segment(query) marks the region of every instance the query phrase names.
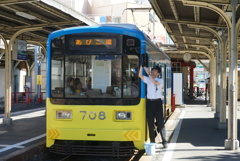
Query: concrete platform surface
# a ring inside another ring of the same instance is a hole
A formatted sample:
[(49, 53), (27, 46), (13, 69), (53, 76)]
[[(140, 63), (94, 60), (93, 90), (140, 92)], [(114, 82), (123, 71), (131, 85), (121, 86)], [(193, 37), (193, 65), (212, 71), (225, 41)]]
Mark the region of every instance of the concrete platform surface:
[[(170, 143), (167, 149), (162, 149), (158, 150), (156, 147), (156, 155), (152, 156), (149, 161), (210, 161), (240, 161), (240, 152), (239, 148), (235, 150), (225, 150), (225, 140), (228, 138), (227, 129), (218, 129), (219, 119), (215, 118), (216, 112), (211, 109), (204, 104), (189, 104), (184, 106), (186, 108), (177, 108), (176, 113), (180, 113), (170, 121), (178, 122), (174, 129), (174, 131), (169, 138)], [(238, 133), (237, 142), (240, 138), (239, 134), (240, 130), (239, 125), (240, 123), (238, 119)], [(172, 129), (166, 126), (167, 131), (171, 133)], [(239, 106), (238, 108), (238, 117), (240, 117)], [(145, 159), (140, 161), (146, 161)]]
[(2, 113), (0, 116), (0, 159), (1, 161), (1, 156), (4, 156), (9, 154), (20, 149), (23, 149), (43, 140), (45, 140), (46, 123), (45, 112), (45, 106), (44, 108), (40, 108), (36, 109), (21, 111), (12, 113), (11, 117), (12, 119), (12, 125), (6, 125), (2, 123), (4, 115)]

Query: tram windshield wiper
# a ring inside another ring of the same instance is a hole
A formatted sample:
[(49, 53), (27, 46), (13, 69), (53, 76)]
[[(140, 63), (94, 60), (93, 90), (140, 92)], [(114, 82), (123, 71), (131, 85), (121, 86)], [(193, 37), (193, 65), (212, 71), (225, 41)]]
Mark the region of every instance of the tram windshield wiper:
[(93, 100), (87, 92), (84, 94), (88, 97), (87, 98), (91, 104), (94, 104), (94, 101)]

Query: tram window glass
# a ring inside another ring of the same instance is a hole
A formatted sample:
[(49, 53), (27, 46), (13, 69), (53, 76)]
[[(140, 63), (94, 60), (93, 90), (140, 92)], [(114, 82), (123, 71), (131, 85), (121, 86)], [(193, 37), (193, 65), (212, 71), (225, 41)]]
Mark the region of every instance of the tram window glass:
[(161, 70), (159, 77), (159, 78), (163, 79), (163, 73), (165, 72), (164, 69), (164, 64), (160, 63), (159, 63), (158, 67), (159, 66)]
[(64, 90), (63, 85), (63, 57), (59, 56), (61, 57), (53, 57), (52, 61), (51, 76), (51, 87), (52, 95), (54, 95), (56, 97), (63, 97), (63, 88)]
[(138, 73), (138, 69), (139, 63), (138, 65), (139, 60), (137, 56), (135, 55), (129, 55), (127, 56), (123, 56), (123, 97), (138, 97), (139, 95), (139, 84)]
[[(54, 56), (52, 58), (52, 80), (51, 84), (52, 88), (52, 97), (56, 97), (65, 99), (64, 104), (90, 104), (93, 100), (95, 104), (120, 104), (124, 102), (123, 100), (120, 101), (115, 99), (128, 99), (139, 98), (139, 85), (138, 72), (139, 60), (138, 56), (134, 55), (115, 55), (111, 54), (103, 55), (80, 55), (65, 55), (64, 57)], [(76, 80), (81, 83), (81, 88), (80, 92), (77, 92), (77, 84)], [(56, 91), (56, 87), (61, 88), (61, 91)], [(139, 101), (133, 100), (134, 104)], [(54, 102), (58, 104), (60, 102)], [(55, 101), (58, 99), (54, 99)], [(108, 101), (112, 99), (112, 101)]]
[(167, 67), (166, 70), (167, 70), (166, 75), (166, 86), (167, 88), (171, 88), (171, 67)]

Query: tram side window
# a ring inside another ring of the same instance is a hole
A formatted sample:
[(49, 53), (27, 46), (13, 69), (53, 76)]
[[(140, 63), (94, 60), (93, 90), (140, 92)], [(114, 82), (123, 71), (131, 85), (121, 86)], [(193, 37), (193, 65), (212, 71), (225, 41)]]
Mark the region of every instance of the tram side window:
[(127, 98), (132, 97), (138, 97), (139, 95), (139, 81), (138, 76), (139, 58), (135, 55), (126, 55), (128, 56), (123, 56), (123, 97)]
[(167, 88), (171, 88), (171, 67), (167, 67), (166, 70), (167, 68), (166, 79), (166, 84), (167, 82), (166, 86)]
[(63, 69), (63, 60), (62, 62), (63, 58), (61, 57), (53, 57), (52, 59), (51, 78), (51, 87), (52, 95), (56, 97), (63, 97), (63, 72), (64, 74)]

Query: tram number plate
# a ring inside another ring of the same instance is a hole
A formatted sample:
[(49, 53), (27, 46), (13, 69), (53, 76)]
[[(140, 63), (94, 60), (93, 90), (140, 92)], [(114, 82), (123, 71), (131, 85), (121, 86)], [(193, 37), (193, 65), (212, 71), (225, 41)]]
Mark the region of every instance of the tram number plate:
[(89, 111), (91, 112), (85, 111), (80, 111), (80, 112), (82, 115), (82, 120), (89, 118), (89, 119), (93, 120), (97, 119), (101, 120), (105, 120), (106, 118), (106, 113), (103, 111), (98, 112), (98, 113), (94, 111)]

